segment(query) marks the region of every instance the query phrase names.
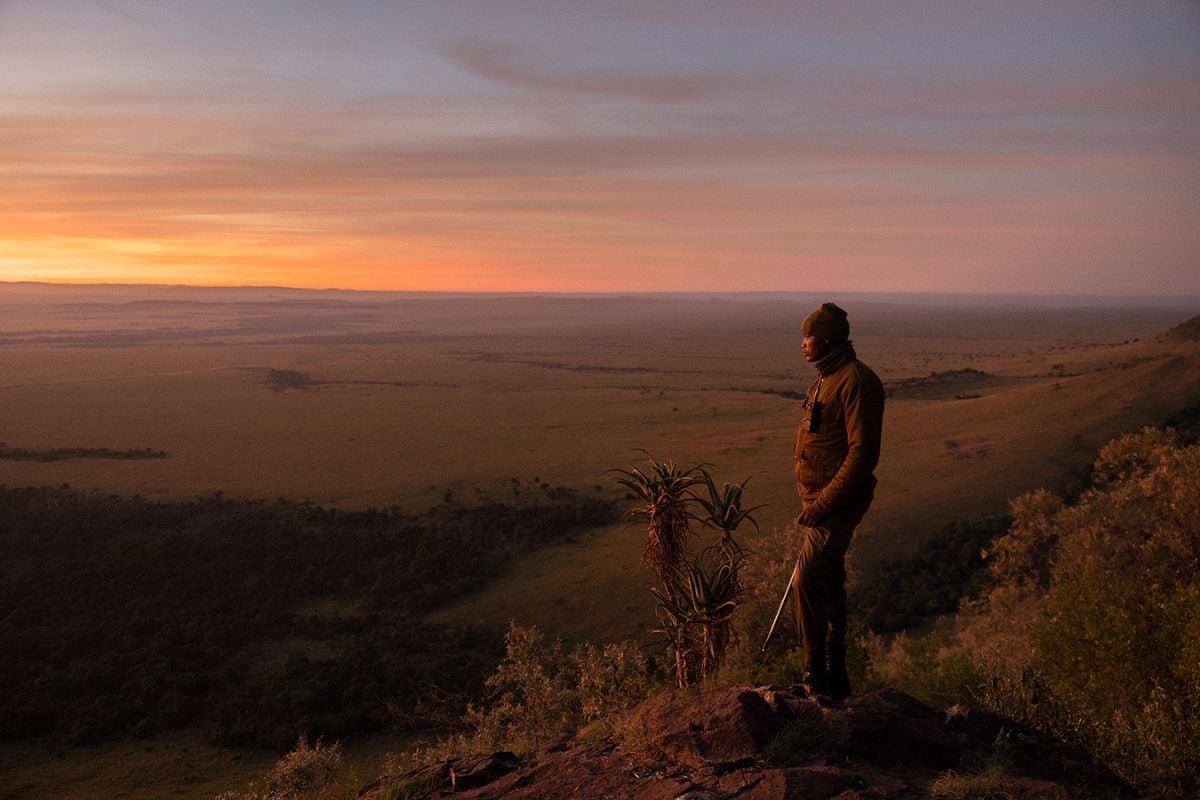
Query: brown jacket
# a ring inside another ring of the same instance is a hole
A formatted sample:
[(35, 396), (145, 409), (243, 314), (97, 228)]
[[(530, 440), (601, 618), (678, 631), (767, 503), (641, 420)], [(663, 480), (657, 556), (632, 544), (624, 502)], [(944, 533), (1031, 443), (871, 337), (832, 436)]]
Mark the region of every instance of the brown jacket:
[[(798, 492), (805, 505), (823, 514), (837, 514), (853, 503), (869, 502), (876, 484), (873, 472), (879, 460), (885, 395), (882, 383), (872, 370), (853, 358), (817, 380), (808, 391), (803, 406), (804, 414), (797, 432), (794, 461)], [(808, 422), (814, 402), (820, 402), (820, 411), (815, 429), (810, 431)]]

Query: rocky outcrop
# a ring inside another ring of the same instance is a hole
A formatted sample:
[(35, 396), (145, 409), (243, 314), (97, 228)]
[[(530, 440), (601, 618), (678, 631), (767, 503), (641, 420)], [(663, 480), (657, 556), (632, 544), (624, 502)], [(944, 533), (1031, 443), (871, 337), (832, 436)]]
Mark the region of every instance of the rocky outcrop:
[(904, 694), (886, 689), (856, 696), (837, 706), (822, 706), (796, 689), (733, 687), (702, 694), (668, 693), (653, 697), (634, 710), (612, 735), (595, 742), (562, 742), (521, 761), (510, 753), (450, 760), (402, 775), (386, 777), (362, 788), (359, 800), (381, 800), (386, 797), (539, 800), (562, 798), (637, 798), (643, 800), (879, 800), (946, 797), (1004, 797), (1040, 800), (1102, 799), (1132, 796), (1124, 783), (1092, 761), (1085, 751), (994, 716), (956, 706), (941, 713)]
[(778, 733), (780, 719), (761, 693), (742, 687), (724, 689), (701, 696), (665, 693), (651, 698), (638, 707), (621, 728), (625, 741), (641, 749), (651, 748), (674, 763), (699, 769), (707, 765), (730, 765), (754, 762)]

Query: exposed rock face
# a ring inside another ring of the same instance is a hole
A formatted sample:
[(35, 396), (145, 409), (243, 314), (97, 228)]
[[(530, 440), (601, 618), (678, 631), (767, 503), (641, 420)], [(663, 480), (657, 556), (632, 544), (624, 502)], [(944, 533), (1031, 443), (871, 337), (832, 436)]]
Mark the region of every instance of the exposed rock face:
[(666, 800), (882, 800), (955, 796), (934, 793), (935, 780), (981, 781), (973, 792), (956, 796), (1027, 798), (1040, 800), (1103, 799), (1133, 796), (1126, 786), (1108, 771), (1094, 764), (1084, 751), (997, 717), (956, 707), (941, 713), (902, 693), (886, 690), (855, 696), (839, 706), (824, 707), (796, 692), (771, 688), (732, 687), (704, 694), (668, 693), (651, 698), (637, 708), (613, 735), (595, 743), (569, 743), (550, 748), (520, 763), (510, 752), (472, 759), (456, 759), (366, 785), (359, 800), (378, 800), (402, 784), (404, 798), (553, 800), (559, 798)]
[(760, 693), (743, 687), (735, 687), (701, 695), (676, 695), (665, 693), (649, 699), (638, 707), (622, 727), (625, 740), (645, 738), (659, 752), (675, 763), (695, 767), (711, 764), (721, 766), (748, 761), (752, 763), (778, 733), (780, 719)]

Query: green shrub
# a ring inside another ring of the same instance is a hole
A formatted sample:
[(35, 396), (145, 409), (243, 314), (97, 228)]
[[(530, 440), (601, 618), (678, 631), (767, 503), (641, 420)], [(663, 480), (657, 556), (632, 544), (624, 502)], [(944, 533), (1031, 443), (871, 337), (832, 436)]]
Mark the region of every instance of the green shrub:
[(919, 635), (898, 634), (889, 640), (875, 634), (868, 634), (865, 643), (868, 666), (862, 688), (890, 687), (907, 693), (934, 707), (943, 707), (960, 703), (972, 703), (975, 699), (977, 690), (987, 682), (988, 678), (967, 652), (957, 645), (951, 632), (939, 629)]
[[(1200, 794), (1200, 549), (1200, 446), (1184, 446), (1169, 431), (1151, 430), (1118, 438), (1102, 449), (1093, 468), (1091, 485), (1069, 504), (1042, 490), (1013, 500), (1011, 528), (990, 547), (990, 589), (982, 599), (970, 603), (954, 618), (921, 635), (867, 636), (868, 685), (891, 685), (936, 705), (967, 701), (1080, 743), (1140, 791), (1150, 796), (1182, 800)], [(988, 796), (972, 776), (955, 775), (941, 783), (944, 797)]]
[(951, 523), (909, 557), (883, 563), (871, 579), (858, 583), (850, 597), (852, 616), (862, 620), (871, 631), (877, 633), (895, 632), (917, 626), (929, 617), (956, 612), (962, 600), (975, 598), (987, 588), (988, 571), (985, 556), (994, 539), (1008, 528), (1007, 518), (989, 518), (975, 523)]
[(1014, 528), (997, 543), (994, 575), (998, 582), (987, 609), (964, 625), (964, 646), (984, 639), (981, 630), (1001, 637), (1005, 629), (1024, 631), (1025, 646), (994, 650), (984, 662), (993, 677), (979, 697), (990, 707), (1081, 742), (1140, 791), (1161, 797), (1186, 798), (1200, 791), (1200, 605), (1200, 446), (1182, 447), (1171, 433), (1149, 429), (1111, 441), (1101, 452), (1093, 469), (1093, 485), (1073, 505), (1063, 505), (1038, 492), (1014, 503)]
[(487, 704), (469, 707), (464, 719), (465, 731), (445, 738), (436, 745), (410, 754), (401, 766), (407, 768), (456, 755), (487, 752), (503, 749), (522, 754), (561, 737), (573, 735), (583, 726), (599, 722), (610, 727), (658, 686), (651, 661), (630, 641), (598, 646), (592, 643), (569, 649), (559, 640), (548, 642), (536, 627), (526, 628), (511, 624), (506, 635), (506, 655), (486, 683), (490, 693)]
[(629, 710), (648, 695), (655, 687), (651, 663), (632, 642), (626, 641), (600, 646), (589, 643), (578, 647), (571, 656), (577, 674), (577, 692), (580, 716), (587, 722), (602, 720), (609, 715)]
[(335, 778), (342, 767), (340, 744), (326, 746), (319, 740), (311, 746), (302, 736), (294, 749), (277, 762), (271, 772), (263, 778), (253, 783), (244, 792), (224, 792), (215, 800), (324, 800), (334, 797)]

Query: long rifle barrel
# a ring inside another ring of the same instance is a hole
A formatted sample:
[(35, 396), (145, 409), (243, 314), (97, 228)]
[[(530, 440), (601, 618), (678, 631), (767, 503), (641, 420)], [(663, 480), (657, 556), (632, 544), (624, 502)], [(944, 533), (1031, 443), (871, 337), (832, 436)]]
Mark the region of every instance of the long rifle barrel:
[(798, 558), (788, 582), (785, 591), (775, 614), (766, 638), (759, 652), (765, 652), (776, 629), (778, 622), (796, 581), (800, 564), (799, 558)]

